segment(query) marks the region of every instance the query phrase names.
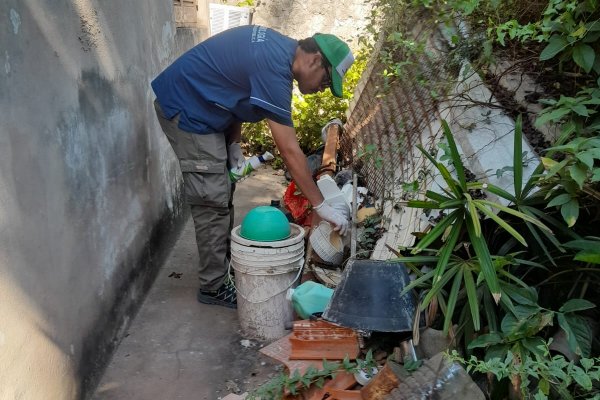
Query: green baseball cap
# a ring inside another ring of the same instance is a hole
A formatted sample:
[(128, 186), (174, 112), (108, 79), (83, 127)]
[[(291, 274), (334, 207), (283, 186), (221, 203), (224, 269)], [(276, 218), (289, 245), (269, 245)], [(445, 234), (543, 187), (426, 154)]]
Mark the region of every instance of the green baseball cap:
[(344, 76), (353, 63), (354, 59), (353, 55), (347, 44), (336, 36), (331, 34), (326, 34), (316, 33), (313, 36), (320, 50), (332, 67), (332, 84), (330, 89), (335, 96), (340, 97), (343, 95), (342, 84)]

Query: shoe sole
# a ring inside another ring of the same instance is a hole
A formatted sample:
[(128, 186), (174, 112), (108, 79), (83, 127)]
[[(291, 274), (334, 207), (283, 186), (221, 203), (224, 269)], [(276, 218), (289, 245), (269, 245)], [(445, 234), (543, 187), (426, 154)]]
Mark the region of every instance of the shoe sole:
[(233, 309), (237, 309), (237, 305), (238, 304), (216, 299), (215, 298), (210, 296), (204, 295), (202, 293), (198, 292), (197, 297), (198, 302), (203, 304), (212, 305), (217, 305)]

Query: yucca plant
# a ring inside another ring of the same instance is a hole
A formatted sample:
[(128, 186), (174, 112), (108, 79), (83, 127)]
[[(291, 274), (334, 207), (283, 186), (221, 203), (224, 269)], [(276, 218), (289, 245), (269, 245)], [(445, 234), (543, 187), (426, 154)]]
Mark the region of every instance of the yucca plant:
[[(459, 323), (463, 329), (479, 331), (481, 326), (481, 307), (491, 331), (496, 331), (500, 318), (497, 314), (496, 305), (487, 286), (481, 277), (482, 268), (480, 259), (467, 250), (465, 255), (452, 254), (447, 263), (443, 274), (438, 285), (442, 287), (438, 291), (434, 284), (435, 268), (426, 273), (420, 273), (415, 265), (430, 265), (434, 267), (440, 262), (440, 255), (398, 257), (396, 261), (405, 262), (419, 276), (405, 288), (405, 292), (419, 287), (426, 293), (421, 303), (423, 309), (433, 301), (439, 305), (444, 315), (443, 331), (447, 333), (454, 322), (453, 317), (459, 303), (466, 297), (468, 307), (464, 309), (459, 318)], [(503, 296), (500, 301), (506, 310), (514, 310), (513, 303), (519, 303), (519, 296), (520, 290), (529, 290), (528, 286), (510, 271), (510, 267), (521, 266), (545, 269), (543, 265), (516, 257), (517, 253), (504, 256), (489, 255)], [(429, 248), (426, 252), (433, 252)]]
[[(517, 260), (513, 257), (493, 257), (486, 241), (482, 234), (482, 220), (488, 218), (496, 224), (524, 247), (528, 246), (527, 240), (508, 222), (496, 214), (497, 210), (534, 226), (545, 234), (552, 236), (551, 230), (536, 217), (492, 201), (472, 198), (473, 191), (479, 189), (487, 190), (511, 202), (522, 196), (522, 170), (519, 132), (518, 160), (514, 168), (515, 196), (495, 186), (479, 182), (466, 182), (465, 169), (452, 134), (446, 121), (442, 121), (442, 127), (447, 144), (448, 154), (455, 171), (455, 177), (444, 164), (438, 161), (423, 148), (418, 145), (419, 149), (435, 167), (447, 185), (442, 194), (428, 190), (425, 194), (426, 200), (413, 200), (408, 202), (409, 207), (443, 210), (448, 213), (423, 237), (412, 250), (413, 257), (400, 258), (401, 261), (417, 263), (424, 262), (435, 263), (434, 269), (413, 282), (404, 289), (404, 293), (424, 284), (429, 285), (421, 303), (421, 309), (425, 309), (435, 297), (445, 314), (444, 330), (447, 331), (452, 321), (454, 309), (458, 298), (466, 293), (473, 329), (478, 332), (481, 328), (480, 309), (480, 300), (484, 297), (482, 289), (484, 283), (496, 306), (501, 302), (509, 310), (513, 308), (510, 296), (504, 296), (505, 292), (501, 284), (516, 283), (523, 286), (528, 286), (508, 271), (507, 265), (523, 264), (542, 266), (526, 260)], [(429, 246), (439, 243), (440, 238), (442, 243), (433, 256), (415, 256), (424, 251), (430, 251)], [(445, 295), (445, 287), (452, 280), (449, 295)], [(488, 314), (495, 312), (491, 306), (485, 308)], [(469, 249), (475, 250), (473, 255)]]
[[(562, 237), (573, 241), (581, 238), (561, 221), (543, 209), (547, 206), (546, 190), (539, 188), (546, 178), (543, 163), (539, 163), (527, 181), (524, 182), (524, 176), (522, 158), (523, 151), (522, 146), (522, 118), (519, 114), (515, 124), (513, 152), (513, 164), (510, 168), (513, 174), (513, 194), (492, 184), (476, 183), (470, 185), (474, 188), (488, 191), (509, 201), (512, 208), (527, 216), (538, 220), (549, 226)], [(543, 253), (546, 258), (552, 265), (556, 264), (553, 254), (560, 253), (565, 253), (565, 250), (553, 232), (547, 229), (540, 229), (539, 225), (523, 220), (526, 229), (529, 246), (535, 246), (533, 253)], [(507, 241), (505, 248), (511, 247), (511, 243)]]

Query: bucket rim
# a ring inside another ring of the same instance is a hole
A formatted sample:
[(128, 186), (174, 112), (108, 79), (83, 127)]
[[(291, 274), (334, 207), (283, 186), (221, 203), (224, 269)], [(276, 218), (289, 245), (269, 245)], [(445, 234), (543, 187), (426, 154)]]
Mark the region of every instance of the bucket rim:
[(256, 241), (244, 238), (240, 235), (241, 225), (234, 227), (231, 232), (231, 240), (236, 243), (247, 246), (258, 247), (275, 248), (286, 247), (297, 243), (304, 239), (305, 233), (304, 229), (300, 226), (294, 223), (290, 223), (291, 233), (289, 237), (283, 240), (266, 242)]

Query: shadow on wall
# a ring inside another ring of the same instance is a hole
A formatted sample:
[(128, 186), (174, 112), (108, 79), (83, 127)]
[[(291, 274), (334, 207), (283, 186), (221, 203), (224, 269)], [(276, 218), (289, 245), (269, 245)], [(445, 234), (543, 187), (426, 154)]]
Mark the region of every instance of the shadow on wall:
[[(0, 73), (0, 103), (5, 115), (0, 121), (0, 130), (8, 134), (0, 136), (0, 324), (0, 398), (85, 398), (93, 389), (101, 371), (155, 277), (166, 250), (182, 228), (184, 216), (177, 164), (155, 120), (149, 82), (173, 57), (176, 50), (193, 46), (193, 32), (173, 34), (171, 2), (148, 3), (144, 0), (95, 2), (75, 0), (51, 6), (40, 0), (10, 1), (0, 12), (0, 18), (9, 23), (0, 39), (5, 63)], [(172, 46), (175, 39), (188, 42)]]

